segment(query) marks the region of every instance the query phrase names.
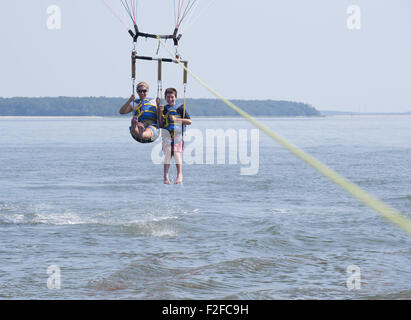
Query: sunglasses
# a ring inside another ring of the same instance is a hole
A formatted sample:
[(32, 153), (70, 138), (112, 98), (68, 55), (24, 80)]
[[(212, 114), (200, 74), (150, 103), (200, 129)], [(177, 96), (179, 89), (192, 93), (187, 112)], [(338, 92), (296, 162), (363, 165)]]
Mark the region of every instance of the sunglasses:
[(147, 93), (147, 90), (143, 89), (145, 90), (137, 90), (138, 93)]

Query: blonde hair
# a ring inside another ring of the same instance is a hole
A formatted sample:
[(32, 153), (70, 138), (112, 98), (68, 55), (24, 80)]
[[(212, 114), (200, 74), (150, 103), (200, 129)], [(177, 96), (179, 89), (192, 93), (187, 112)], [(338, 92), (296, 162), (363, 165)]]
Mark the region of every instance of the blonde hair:
[(145, 82), (139, 82), (137, 86), (137, 89), (141, 87), (145, 87), (148, 91), (149, 89), (149, 85)]

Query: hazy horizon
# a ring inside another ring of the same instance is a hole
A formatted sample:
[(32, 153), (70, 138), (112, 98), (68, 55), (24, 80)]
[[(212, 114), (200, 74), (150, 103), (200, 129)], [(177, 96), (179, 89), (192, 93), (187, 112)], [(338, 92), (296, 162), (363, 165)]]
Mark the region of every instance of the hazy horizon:
[[(407, 111), (388, 112), (376, 111), (368, 111), (360, 112), (362, 111), (344, 110), (339, 110), (331, 108), (325, 109), (321, 109), (313, 105), (310, 105), (320, 112), (350, 113), (371, 114), (375, 113), (376, 114), (411, 114), (411, 109)], [(14, 97), (0, 97), (0, 99), (27, 98), (25, 99), (52, 98), (97, 98), (118, 99), (127, 99), (127, 97), (113, 96), (72, 96), (40, 96), (36, 97), (28, 96), (16, 96)], [(276, 101), (280, 101), (282, 100), (268, 99), (231, 99), (229, 100), (254, 101), (262, 101), (269, 100)], [(189, 99), (203, 99), (220, 100), (215, 97), (208, 97), (206, 98), (186, 98)], [(308, 104), (300, 101), (295, 101), (283, 100), (283, 101)], [(179, 97), (178, 100), (182, 100)]]

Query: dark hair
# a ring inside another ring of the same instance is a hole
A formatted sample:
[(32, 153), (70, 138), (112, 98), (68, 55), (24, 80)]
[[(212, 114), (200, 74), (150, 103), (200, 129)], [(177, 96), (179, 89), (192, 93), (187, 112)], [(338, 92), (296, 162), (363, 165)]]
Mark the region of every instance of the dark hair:
[(174, 94), (177, 99), (177, 90), (174, 88), (167, 88), (165, 92), (165, 96), (167, 96), (167, 94)]

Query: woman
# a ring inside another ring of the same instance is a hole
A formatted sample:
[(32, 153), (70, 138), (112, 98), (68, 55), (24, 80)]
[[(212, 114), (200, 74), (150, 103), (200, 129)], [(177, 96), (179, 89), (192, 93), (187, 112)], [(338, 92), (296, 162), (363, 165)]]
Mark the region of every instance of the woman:
[(152, 142), (156, 140), (160, 133), (157, 122), (157, 110), (155, 101), (147, 98), (149, 90), (149, 85), (143, 81), (137, 84), (137, 93), (140, 99), (135, 99), (134, 93), (126, 103), (120, 108), (119, 113), (122, 114), (133, 112), (133, 116), (130, 128), (130, 133), (135, 140), (142, 143)]

